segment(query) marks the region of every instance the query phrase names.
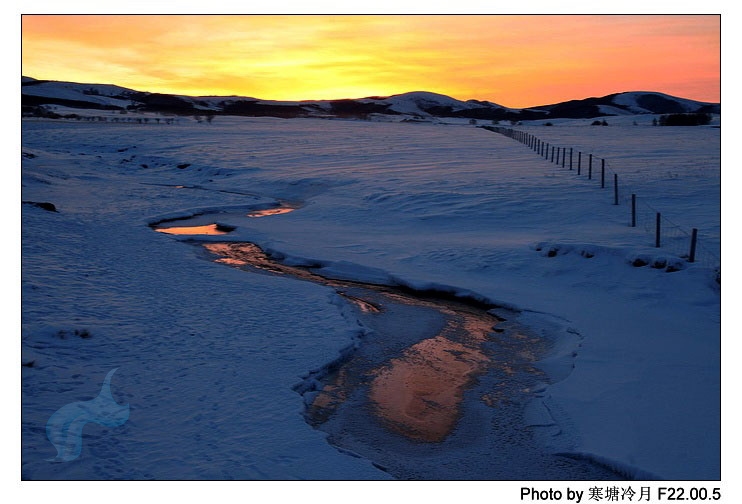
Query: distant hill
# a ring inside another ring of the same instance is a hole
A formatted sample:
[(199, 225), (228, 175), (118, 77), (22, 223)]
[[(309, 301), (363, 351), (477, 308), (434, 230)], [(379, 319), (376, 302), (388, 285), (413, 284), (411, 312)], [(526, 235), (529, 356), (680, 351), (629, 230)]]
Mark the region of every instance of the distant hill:
[(430, 120), (436, 118), (464, 118), (480, 120), (507, 120), (511, 121), (568, 118), (590, 118), (621, 115), (686, 113), (699, 112), (720, 114), (720, 104), (695, 101), (657, 92), (633, 91), (518, 109), (505, 107), (492, 102), (475, 100), (461, 101), (448, 96), (429, 92), (418, 91), (384, 97), (310, 101), (278, 101), (236, 96), (190, 96), (144, 92), (109, 84), (88, 84), (34, 79), (30, 77), (22, 77), (22, 105), (24, 114), (33, 115), (43, 111), (45, 106), (54, 105), (80, 109), (143, 111), (186, 115), (203, 114), (282, 117), (287, 118), (301, 117), (350, 118), (368, 119), (374, 116), (398, 116), (399, 120)]
[(676, 97), (659, 92), (633, 91), (611, 94), (603, 97), (569, 101), (556, 104), (534, 107), (534, 109), (548, 111), (551, 118), (590, 118), (604, 116), (647, 114), (695, 113), (699, 112), (720, 114), (720, 104), (702, 102)]

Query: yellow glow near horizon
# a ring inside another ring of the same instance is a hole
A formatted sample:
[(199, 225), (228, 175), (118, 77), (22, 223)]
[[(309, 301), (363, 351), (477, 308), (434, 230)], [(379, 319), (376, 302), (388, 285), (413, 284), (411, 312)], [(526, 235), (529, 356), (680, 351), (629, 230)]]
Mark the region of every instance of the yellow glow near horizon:
[(720, 101), (720, 17), (712, 15), (525, 15), (433, 15), (343, 16), (297, 15), (279, 16), (257, 15), (62, 15), (54, 16), (26, 15), (22, 17), (22, 74), (39, 79), (115, 84), (143, 91), (196, 95), (237, 95), (279, 100), (355, 98), (376, 95), (383, 96), (419, 90), (437, 92), (458, 98), (488, 100), (510, 107), (525, 107), (631, 90), (658, 91), (702, 101)]

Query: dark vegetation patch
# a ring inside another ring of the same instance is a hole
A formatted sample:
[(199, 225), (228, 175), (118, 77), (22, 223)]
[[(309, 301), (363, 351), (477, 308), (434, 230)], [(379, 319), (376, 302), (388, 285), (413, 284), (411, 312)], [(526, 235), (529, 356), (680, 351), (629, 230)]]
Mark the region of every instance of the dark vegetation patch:
[(66, 330), (60, 330), (54, 335), (60, 339), (66, 339), (76, 337), (83, 339), (88, 339), (92, 337), (92, 334), (86, 329), (75, 329), (74, 331), (70, 332)]
[[(686, 256), (674, 257), (670, 257), (662, 255), (654, 256), (649, 253), (633, 254), (626, 258), (627, 263), (634, 267), (638, 268), (649, 266), (654, 269), (663, 270), (667, 273), (681, 271), (687, 267)], [(597, 253), (596, 247), (588, 245), (576, 246), (560, 244), (538, 243), (531, 247), (542, 256), (549, 258), (575, 253), (586, 259), (591, 259), (595, 257)], [(720, 273), (716, 277), (720, 278)], [(720, 279), (716, 282), (720, 284)]]
[(196, 111), (192, 103), (182, 98), (173, 95), (154, 93), (138, 93), (131, 96), (131, 99), (141, 103), (141, 109), (146, 111), (171, 113), (178, 114), (190, 114)]
[(678, 102), (656, 94), (644, 94), (639, 96), (636, 101), (639, 106), (655, 113), (665, 114), (685, 112), (684, 110)]
[(683, 269), (685, 264), (683, 261), (679, 260), (675, 260), (668, 263), (664, 270), (667, 272), (675, 272), (679, 271)]
[(648, 265), (649, 264), (649, 260), (643, 257), (637, 257), (631, 261), (631, 265), (635, 267), (643, 267)]
[(396, 111), (390, 109), (391, 104), (367, 103), (349, 99), (343, 100), (335, 100), (330, 102), (331, 112), (335, 116), (343, 118), (366, 118), (371, 114), (376, 114), (399, 115)]
[(666, 259), (664, 258), (656, 258), (651, 261), (651, 267), (655, 269), (662, 269), (666, 268), (668, 263)]
[(223, 102), (221, 114), (228, 115), (237, 115), (259, 117), (269, 117), (290, 118), (305, 117), (309, 115), (308, 111), (303, 107), (299, 105), (287, 104), (288, 105), (262, 103), (257, 100), (237, 100), (229, 102)]
[(24, 202), (21, 203), (32, 205), (43, 209), (47, 211), (54, 212), (58, 212), (58, 211), (53, 203), (47, 202), (22, 201)]
[(642, 254), (629, 258), (629, 263), (635, 267), (640, 267), (649, 266), (654, 269), (663, 270), (669, 273), (683, 270), (686, 266), (685, 260), (681, 258), (669, 258), (661, 256), (653, 257), (647, 254)]
[(598, 105), (604, 104), (605, 100), (598, 98), (589, 98), (582, 100), (572, 100), (558, 104), (545, 107), (538, 107), (549, 111), (549, 117), (570, 118), (592, 118), (607, 115), (600, 112)]
[(52, 97), (38, 96), (22, 94), (21, 106), (24, 112), (38, 110), (41, 105), (58, 105), (72, 108), (104, 110), (121, 110), (122, 107), (97, 103), (92, 101), (75, 100)]
[(665, 115), (659, 116), (658, 125), (663, 126), (697, 126), (710, 124), (712, 117), (711, 113), (698, 112), (694, 113), (682, 113)]

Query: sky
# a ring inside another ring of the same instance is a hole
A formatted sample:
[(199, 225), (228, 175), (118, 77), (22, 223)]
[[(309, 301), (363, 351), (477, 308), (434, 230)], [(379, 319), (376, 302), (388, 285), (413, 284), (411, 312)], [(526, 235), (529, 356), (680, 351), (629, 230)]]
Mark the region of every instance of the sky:
[(520, 108), (625, 91), (656, 91), (701, 101), (719, 102), (721, 90), (721, 16), (717, 15), (551, 15), (75, 15), (23, 15), (21, 31), (22, 74), (33, 78), (91, 83), (114, 84), (142, 91), (192, 95), (236, 95), (275, 100), (310, 100), (385, 96), (412, 91), (430, 91), (462, 99), (488, 100), (504, 106)]

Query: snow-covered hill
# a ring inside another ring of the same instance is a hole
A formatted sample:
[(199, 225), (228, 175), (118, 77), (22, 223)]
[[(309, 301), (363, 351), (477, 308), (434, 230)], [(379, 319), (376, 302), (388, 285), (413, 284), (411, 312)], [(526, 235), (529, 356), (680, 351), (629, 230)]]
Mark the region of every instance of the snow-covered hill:
[(550, 118), (589, 118), (605, 116), (648, 114), (703, 113), (720, 114), (720, 104), (702, 102), (676, 97), (662, 93), (645, 91), (632, 91), (612, 94), (601, 97), (595, 97), (536, 107), (535, 109), (548, 112)]
[(695, 101), (656, 92), (628, 92), (521, 109), (510, 108), (487, 101), (472, 100), (464, 101), (432, 92), (418, 91), (384, 97), (370, 97), (355, 99), (309, 101), (277, 101), (235, 96), (190, 96), (144, 92), (108, 84), (89, 84), (38, 80), (22, 76), (22, 103), (27, 114), (39, 113), (38, 106), (58, 105), (86, 109), (131, 110), (192, 115), (202, 113), (229, 115), (288, 117), (323, 117), (368, 118), (372, 116), (393, 116), (399, 119), (462, 118), (488, 120), (532, 120), (560, 118), (588, 118), (615, 115), (683, 113), (693, 112), (720, 113), (720, 104)]
[(627, 92), (614, 95), (612, 101), (616, 106), (624, 109), (628, 114), (663, 113), (690, 113), (699, 111), (699, 108), (711, 113), (720, 113), (716, 104), (705, 104), (695, 101), (676, 97), (661, 93), (641, 91), (635, 92)]
[(482, 102), (474, 100), (463, 101), (441, 94), (423, 91), (416, 91), (390, 96), (385, 98), (381, 97), (368, 98), (357, 100), (362, 103), (375, 103), (389, 106), (390, 110), (397, 113), (424, 116), (446, 116), (464, 113), (483, 109), (491, 112), (508, 109), (499, 105), (488, 102)]
[(81, 107), (97, 109), (116, 109), (125, 108), (133, 104), (132, 97), (138, 95), (136, 91), (118, 86), (103, 84), (88, 84), (54, 81), (45, 81), (24, 77), (22, 81), (22, 96), (23, 104), (42, 104), (51, 103), (72, 105), (77, 103)]

